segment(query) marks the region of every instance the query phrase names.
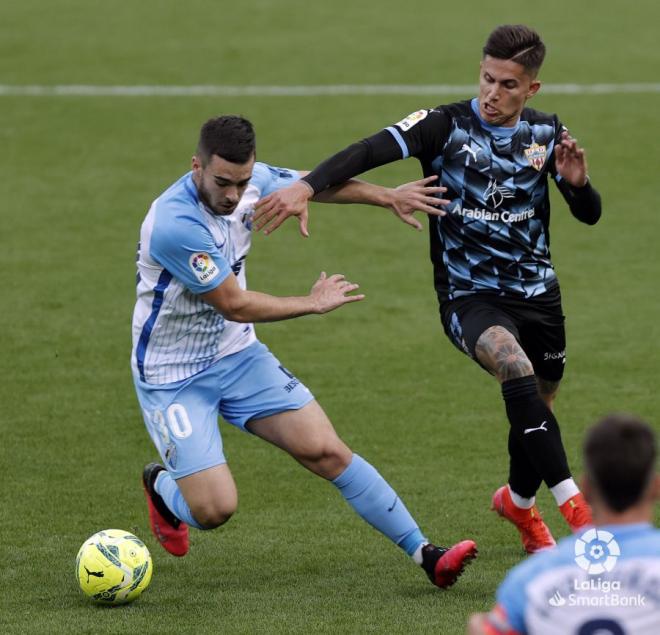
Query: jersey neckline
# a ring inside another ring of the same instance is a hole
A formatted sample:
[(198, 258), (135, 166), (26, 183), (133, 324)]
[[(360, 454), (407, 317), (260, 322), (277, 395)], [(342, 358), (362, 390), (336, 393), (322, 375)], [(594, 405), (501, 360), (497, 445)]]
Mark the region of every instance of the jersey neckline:
[(470, 102), (471, 108), (473, 112), (478, 119), (482, 127), (492, 134), (493, 136), (502, 137), (509, 137), (513, 136), (520, 126), (520, 117), (513, 127), (494, 126), (485, 121), (481, 116), (479, 110), (479, 103), (478, 98), (474, 97)]

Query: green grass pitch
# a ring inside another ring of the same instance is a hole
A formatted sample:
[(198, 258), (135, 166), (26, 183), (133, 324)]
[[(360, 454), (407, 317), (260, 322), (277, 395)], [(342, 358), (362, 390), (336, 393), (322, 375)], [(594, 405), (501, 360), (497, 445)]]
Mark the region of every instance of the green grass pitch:
[[(301, 240), (293, 222), (270, 237), (256, 236), (248, 266), (250, 287), (279, 294), (305, 294), (320, 270), (344, 273), (360, 283), (368, 299), (329, 315), (257, 327), (259, 335), (312, 390), (350, 446), (373, 463), (396, 488), (431, 539), (446, 544), (468, 536), (478, 541), (481, 555), (452, 590), (439, 593), (400, 551), (356, 517), (332, 486), (306, 473), (283, 453), (222, 423), (225, 448), (239, 488), (239, 512), (223, 529), (192, 535), (192, 553), (180, 561), (166, 555), (150, 536), (140, 481), (141, 466), (157, 457), (141, 421), (129, 374), (130, 322), (134, 298), (134, 257), (139, 225), (152, 199), (188, 168), (200, 122), (217, 113), (241, 113), (256, 123), (260, 160), (305, 170), (333, 151), (416, 110), (454, 100), (454, 96), (206, 97), (0, 97), (1, 340), (0, 425), (1, 504), (0, 543), (1, 633), (461, 633), (470, 612), (490, 608), (499, 580), (522, 557), (515, 531), (488, 511), (490, 493), (506, 479), (506, 422), (497, 384), (451, 347), (440, 330), (428, 259), (428, 240), (378, 208), (313, 206), (309, 240)], [(539, 28), (549, 47), (541, 79), (551, 83), (660, 82), (656, 24), (660, 15), (656, 2), (528, 3), (349, 2), (311, 3), (300, 0), (225, 2), (25, 0), (0, 5), (0, 84), (190, 85), (467, 84), (476, 82), (480, 47), (491, 28), (503, 22), (523, 22)], [(631, 410), (658, 425), (659, 294), (658, 121), (660, 94), (541, 95), (531, 105), (558, 114), (587, 149), (592, 179), (604, 197), (604, 217), (593, 229), (577, 223), (557, 196), (551, 228), (553, 256), (562, 285), (568, 332), (568, 363), (557, 412), (574, 472), (580, 474), (580, 441), (586, 425), (610, 410)], [(115, 527), (132, 531), (147, 542), (156, 564), (151, 588), (134, 604), (117, 610), (92, 607), (75, 587), (74, 562), (79, 545), (96, 530)], [(386, 185), (420, 178), (415, 160), (380, 168), (368, 177)], [(557, 537), (567, 533), (546, 490), (539, 503)]]

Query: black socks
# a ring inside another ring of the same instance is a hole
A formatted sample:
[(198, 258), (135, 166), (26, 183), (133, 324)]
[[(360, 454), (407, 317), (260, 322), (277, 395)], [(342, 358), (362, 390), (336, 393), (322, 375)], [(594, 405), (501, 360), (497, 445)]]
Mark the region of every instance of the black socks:
[(502, 385), (502, 391), (510, 424), (509, 449), (511, 459), (509, 483), (514, 492), (524, 497), (529, 498), (534, 495), (542, 479), (550, 488), (571, 476), (557, 421), (538, 393), (537, 383), (533, 375), (505, 381)]

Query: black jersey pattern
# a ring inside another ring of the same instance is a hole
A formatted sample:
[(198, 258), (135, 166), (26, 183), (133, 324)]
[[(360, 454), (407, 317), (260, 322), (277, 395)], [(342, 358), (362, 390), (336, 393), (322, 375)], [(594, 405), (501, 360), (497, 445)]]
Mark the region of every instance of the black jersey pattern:
[(441, 185), (449, 189), (442, 197), (452, 200), (444, 217), (429, 217), (431, 251), (436, 289), (440, 302), (471, 294), (485, 292), (501, 295), (528, 298), (542, 294), (558, 285), (549, 252), (549, 215), (548, 174), (554, 176), (554, 147), (563, 128), (556, 117), (528, 109), (523, 110), (520, 120), (514, 128), (495, 128), (480, 120), (476, 99), (438, 107), (429, 111), (419, 111), (387, 129), (400, 145), (404, 156), (415, 156), (420, 160), (426, 177), (437, 173)]

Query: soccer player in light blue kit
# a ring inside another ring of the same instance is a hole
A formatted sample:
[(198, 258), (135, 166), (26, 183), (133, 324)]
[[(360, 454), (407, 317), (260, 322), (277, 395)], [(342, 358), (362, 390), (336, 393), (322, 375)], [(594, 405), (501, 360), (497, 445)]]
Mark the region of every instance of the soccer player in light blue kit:
[[(245, 264), (251, 241), (251, 221), (257, 199), (299, 179), (300, 173), (255, 162), (255, 138), (251, 123), (241, 117), (225, 116), (209, 120), (202, 128), (191, 170), (154, 201), (142, 225), (138, 253), (137, 301), (134, 312), (132, 366), (136, 390), (148, 430), (165, 464), (147, 464), (142, 474), (152, 531), (165, 550), (180, 557), (189, 551), (188, 526), (209, 530), (225, 523), (237, 508), (237, 490), (225, 458), (217, 421), (219, 413), (227, 422), (254, 434), (284, 450), (313, 473), (331, 481), (356, 512), (419, 563), (435, 585), (444, 588), (454, 583), (467, 563), (476, 556), (476, 543), (467, 539), (447, 549), (430, 544), (394, 490), (372, 466), (343, 443), (310, 391), (257, 339), (252, 323), (287, 319), (308, 314), (322, 314), (364, 297), (349, 294), (359, 288), (342, 275), (320, 276), (306, 297), (276, 297), (246, 289)], [(319, 197), (320, 201), (369, 203), (391, 208), (424, 209), (437, 191), (422, 180), (393, 190), (352, 180)]]
[(513, 569), (497, 591), (497, 605), (488, 615), (478, 614), (472, 617), (468, 630), (471, 635), (539, 635), (657, 635), (660, 631), (660, 531), (651, 525), (654, 507), (660, 497), (660, 476), (656, 471), (657, 442), (651, 427), (632, 415), (609, 415), (589, 430), (584, 447), (585, 477), (582, 484), (584, 494), (592, 507), (595, 527), (560, 541), (556, 548), (538, 553)]

